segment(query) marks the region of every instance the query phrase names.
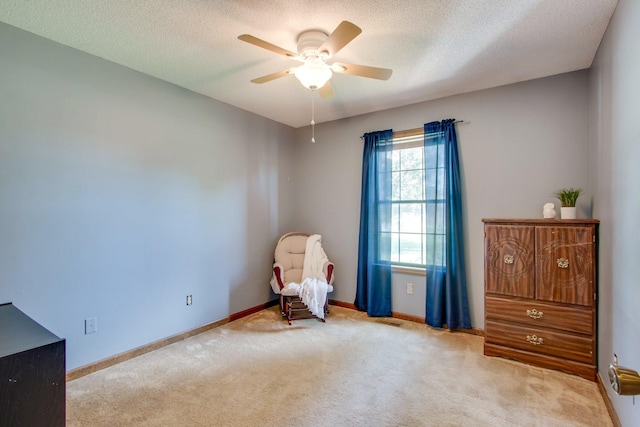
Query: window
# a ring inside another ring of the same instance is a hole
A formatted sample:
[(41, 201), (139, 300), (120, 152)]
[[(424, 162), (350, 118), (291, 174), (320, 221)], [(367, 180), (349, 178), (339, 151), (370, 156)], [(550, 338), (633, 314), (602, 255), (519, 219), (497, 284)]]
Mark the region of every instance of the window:
[[(391, 261), (393, 265), (424, 268), (428, 265), (443, 266), (445, 262), (443, 250), (445, 235), (444, 223), (445, 197), (443, 189), (436, 195), (436, 188), (442, 188), (441, 184), (445, 178), (444, 163), (444, 152), (441, 144), (428, 144), (424, 149), (424, 133), (414, 131), (394, 133), (392, 164), (391, 229), (382, 231), (390, 234), (391, 246)], [(428, 227), (426, 217), (436, 215), (438, 227)]]

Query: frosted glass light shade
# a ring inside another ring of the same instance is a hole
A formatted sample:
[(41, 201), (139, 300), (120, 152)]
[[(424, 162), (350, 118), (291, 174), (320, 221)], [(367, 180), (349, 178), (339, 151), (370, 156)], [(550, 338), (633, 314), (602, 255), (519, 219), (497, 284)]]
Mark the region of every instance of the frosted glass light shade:
[(309, 60), (304, 64), (295, 69), (294, 74), (304, 87), (311, 89), (318, 89), (324, 86), (331, 77), (332, 73), (331, 69), (323, 62), (319, 60)]

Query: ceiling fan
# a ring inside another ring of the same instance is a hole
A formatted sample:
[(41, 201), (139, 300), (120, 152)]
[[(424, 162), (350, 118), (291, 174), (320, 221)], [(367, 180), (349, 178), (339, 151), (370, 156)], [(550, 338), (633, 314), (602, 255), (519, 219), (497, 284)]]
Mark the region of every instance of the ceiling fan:
[(302, 65), (270, 74), (251, 80), (251, 82), (261, 84), (292, 74), (306, 87), (312, 90), (317, 90), (322, 98), (328, 98), (335, 94), (329, 81), (333, 72), (384, 80), (388, 80), (393, 72), (389, 69), (336, 62), (330, 64), (326, 62), (362, 32), (359, 27), (349, 21), (342, 21), (334, 31), (328, 35), (322, 31), (314, 30), (305, 31), (300, 34), (297, 41), (297, 54), (250, 35), (246, 34), (240, 35), (238, 39), (304, 63)]

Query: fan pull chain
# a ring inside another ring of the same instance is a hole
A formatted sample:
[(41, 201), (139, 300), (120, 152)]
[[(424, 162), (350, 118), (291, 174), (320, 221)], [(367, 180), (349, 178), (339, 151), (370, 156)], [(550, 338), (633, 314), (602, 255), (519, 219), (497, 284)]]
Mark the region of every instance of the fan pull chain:
[(313, 143), (317, 142), (315, 140), (315, 119), (314, 121), (315, 113), (315, 89), (312, 89), (312, 114), (311, 123), (310, 121), (312, 128), (312, 135), (311, 142)]

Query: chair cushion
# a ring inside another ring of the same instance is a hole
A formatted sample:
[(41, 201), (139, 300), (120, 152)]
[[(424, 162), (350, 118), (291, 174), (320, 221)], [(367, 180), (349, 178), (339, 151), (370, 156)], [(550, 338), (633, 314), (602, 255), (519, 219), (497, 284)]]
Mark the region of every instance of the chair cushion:
[(302, 235), (291, 235), (280, 241), (276, 248), (274, 255), (275, 262), (281, 264), (283, 267), (285, 275), (284, 285), (293, 282), (299, 283), (301, 279), (304, 260), (305, 249), (308, 236)]
[[(285, 288), (280, 291), (281, 295), (288, 296), (298, 296), (299, 294), (298, 290)], [(331, 293), (334, 289), (332, 285), (328, 285), (327, 289), (327, 293)]]
[(289, 270), (285, 270), (284, 275), (284, 284), (285, 286), (290, 283), (292, 282), (300, 284), (302, 277), (303, 268), (293, 268)]

